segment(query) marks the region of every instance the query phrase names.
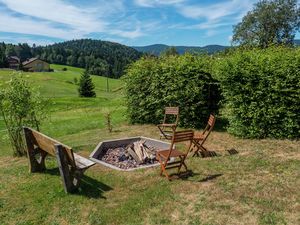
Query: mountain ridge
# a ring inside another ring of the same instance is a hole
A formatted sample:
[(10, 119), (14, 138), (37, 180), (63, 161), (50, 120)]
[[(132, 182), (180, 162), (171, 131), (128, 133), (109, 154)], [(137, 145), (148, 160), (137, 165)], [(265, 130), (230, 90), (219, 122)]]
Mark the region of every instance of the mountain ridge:
[[(171, 47), (175, 47), (177, 51), (179, 54), (183, 54), (186, 52), (204, 52), (209, 54), (213, 54), (217, 52), (222, 51), (226, 49), (231, 47), (232, 46), (227, 46), (215, 44), (203, 46), (204, 47), (196, 46), (185, 46), (183, 45), (175, 46), (163, 44), (151, 44), (153, 45), (137, 46), (128, 46), (138, 51), (143, 53), (147, 53), (155, 55), (159, 55), (164, 51)], [(300, 46), (300, 39), (296, 39), (295, 38), (294, 43), (296, 46)]]
[(160, 53), (166, 50), (171, 47), (175, 47), (177, 51), (179, 54), (183, 54), (186, 52), (196, 52), (200, 53), (201, 52), (205, 52), (209, 54), (212, 54), (223, 50), (230, 47), (231, 46), (215, 45), (207, 45), (202, 47), (198, 46), (182, 46), (184, 45), (178, 46), (173, 46), (162, 44), (152, 44), (154, 45), (140, 46), (129, 46), (131, 47), (138, 51), (155, 55), (160, 55)]
[(16, 56), (23, 61), (29, 58), (35, 57), (52, 64), (56, 64), (72, 66), (81, 68), (85, 68), (91, 73), (96, 75), (107, 76), (113, 78), (118, 78), (122, 76), (126, 67), (131, 63), (139, 59), (142, 55), (142, 53), (128, 46), (113, 42), (91, 39), (79, 39), (75, 40), (66, 41), (44, 46), (34, 46), (30, 47), (27, 43), (21, 44), (10, 44), (0, 43), (0, 68), (7, 64), (6, 59), (9, 56)]

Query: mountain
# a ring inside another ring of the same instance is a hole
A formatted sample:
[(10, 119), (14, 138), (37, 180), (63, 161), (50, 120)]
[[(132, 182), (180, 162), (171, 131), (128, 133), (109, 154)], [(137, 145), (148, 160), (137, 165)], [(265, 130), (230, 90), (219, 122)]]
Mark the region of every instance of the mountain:
[[(174, 46), (179, 54), (183, 54), (186, 52), (205, 52), (209, 54), (212, 54), (223, 50), (227, 48), (228, 48), (228, 46), (214, 45), (208, 45), (203, 47), (191, 46)], [(155, 55), (160, 55), (160, 53), (173, 46), (171, 46), (160, 44), (153, 44), (155, 45), (141, 46), (132, 46), (132, 48), (133, 48), (140, 52), (147, 53)]]
[[(160, 55), (160, 53), (171, 47), (175, 47), (177, 51), (179, 54), (183, 54), (186, 52), (204, 52), (210, 54), (214, 54), (214, 53), (222, 51), (227, 48), (231, 48), (229, 46), (215, 45), (208, 45), (203, 47), (191, 46), (172, 46), (161, 44), (153, 44), (155, 45), (141, 46), (131, 46), (138, 51), (143, 53), (147, 53), (155, 55)], [(300, 46), (300, 39), (295, 39), (294, 42), (296, 46)]]
[(128, 64), (140, 58), (143, 54), (130, 47), (112, 42), (88, 39), (67, 41), (46, 46), (31, 47), (27, 44), (17, 44), (19, 45), (0, 43), (0, 68), (3, 63), (1, 59), (4, 57), (4, 59), (8, 56), (18, 56), (22, 61), (32, 57), (37, 57), (50, 63), (79, 67), (88, 69), (90, 73), (97, 75), (108, 76), (112, 78), (119, 78)]
[(136, 50), (130, 47), (116, 43), (107, 41), (96, 40), (88, 39), (82, 39), (78, 40), (67, 41), (43, 47), (34, 48), (33, 54), (51, 63), (61, 64), (84, 68), (87, 68), (92, 74), (108, 76), (114, 78), (118, 78), (122, 76), (123, 72), (127, 65), (136, 60), (140, 58), (142, 54)]
[(294, 43), (296, 46), (300, 46), (300, 39), (296, 39), (295, 38)]

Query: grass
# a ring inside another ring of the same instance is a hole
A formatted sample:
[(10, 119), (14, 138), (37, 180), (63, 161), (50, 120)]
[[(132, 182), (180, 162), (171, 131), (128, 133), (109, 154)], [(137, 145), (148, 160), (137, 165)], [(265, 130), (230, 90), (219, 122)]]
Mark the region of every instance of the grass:
[[(13, 158), (5, 132), (0, 133), (0, 224), (147, 224), (274, 224), (300, 224), (300, 196), (299, 192), (300, 180), (300, 163), (299, 142), (286, 140), (251, 140), (235, 138), (223, 131), (213, 131), (207, 143), (207, 148), (216, 152), (219, 156), (210, 158), (188, 158), (187, 164), (194, 174), (186, 179), (177, 179), (170, 182), (158, 175), (158, 167), (130, 172), (116, 171), (97, 165), (88, 170), (78, 193), (68, 195), (64, 193), (56, 163), (53, 158), (47, 158), (47, 173), (28, 174), (27, 158)], [(51, 107), (51, 119), (42, 126), (43, 132), (73, 147), (81, 155), (88, 156), (100, 140), (141, 135), (158, 138), (157, 128), (152, 125), (127, 125), (122, 90), (105, 92), (105, 78), (94, 77), (98, 97), (94, 99), (82, 99), (77, 97), (76, 85), (67, 82), (80, 75), (80, 70), (70, 68), (66, 71), (60, 71), (61, 66), (55, 66), (56, 73), (25, 73), (31, 83), (40, 87), (44, 96), (50, 97), (54, 103)], [(107, 110), (114, 111), (113, 116), (114, 129), (110, 134), (105, 128), (103, 114)], [(9, 72), (0, 70), (0, 84), (9, 79)], [(122, 80), (110, 80), (112, 87), (122, 87)], [(230, 155), (227, 149), (235, 148), (239, 154)], [(0, 130), (4, 128), (2, 123)]]
[[(92, 129), (105, 127), (104, 113), (108, 111), (112, 112), (113, 120), (113, 124), (118, 124), (126, 121), (124, 99), (122, 92), (122, 80), (108, 79), (110, 90), (108, 93), (106, 90), (106, 84), (107, 78), (96, 76), (91, 76), (95, 85), (95, 89), (97, 96), (96, 98), (78, 98), (77, 86), (74, 82), (74, 77), (79, 80), (82, 69), (69, 67), (66, 72), (59, 69), (63, 66), (55, 65), (50, 66), (55, 69), (55, 72), (35, 73), (24, 73), (23, 76), (33, 86), (41, 92), (42, 96), (51, 100), (51, 105), (49, 106), (50, 116), (50, 120), (43, 124), (42, 130), (54, 137), (70, 134)], [(5, 128), (3, 120), (2, 121), (0, 116), (0, 144), (5, 148), (0, 152), (0, 156), (7, 154), (9, 147), (5, 133)], [(7, 70), (0, 70), (0, 87), (5, 86), (14, 72)]]

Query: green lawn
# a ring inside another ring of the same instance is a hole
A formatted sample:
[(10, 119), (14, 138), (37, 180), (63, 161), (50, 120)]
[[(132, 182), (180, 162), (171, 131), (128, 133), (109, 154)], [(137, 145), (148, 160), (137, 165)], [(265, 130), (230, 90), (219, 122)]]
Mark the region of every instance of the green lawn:
[[(46, 173), (28, 174), (27, 158), (15, 158), (11, 156), (11, 151), (7, 138), (3, 122), (0, 118), (0, 224), (141, 224), (289, 224), (300, 224), (300, 196), (299, 192), (300, 180), (300, 141), (278, 140), (250, 140), (237, 138), (216, 129), (207, 142), (208, 149), (216, 151), (219, 157), (205, 158), (188, 158), (187, 165), (194, 175), (186, 179), (176, 179), (170, 182), (158, 175), (158, 168), (154, 168), (129, 172), (119, 172), (97, 165), (88, 170), (78, 193), (68, 195), (64, 193), (56, 162), (52, 157), (47, 160), (48, 169)], [(42, 95), (52, 100), (50, 119), (43, 124), (42, 131), (64, 143), (74, 147), (75, 151), (87, 157), (101, 140), (140, 135), (158, 138), (158, 131), (154, 125), (128, 125), (126, 121), (126, 109), (122, 92), (122, 81), (109, 79), (110, 92), (106, 92), (106, 78), (93, 76), (96, 87), (97, 98), (87, 99), (77, 97), (77, 87), (73, 83), (74, 77), (79, 78), (81, 69), (68, 67), (68, 71), (61, 71), (64, 66), (50, 65), (56, 71), (52, 73), (27, 73), (23, 74), (33, 85), (41, 90)], [(112, 111), (114, 130), (110, 134), (105, 128), (104, 112)], [(5, 86), (12, 72), (0, 70), (0, 87)], [(226, 150), (235, 148), (239, 153), (231, 156)]]
[[(104, 128), (105, 124), (104, 115), (105, 112), (112, 112), (113, 124), (117, 125), (126, 121), (124, 99), (122, 92), (122, 80), (108, 79), (110, 89), (107, 93), (106, 88), (107, 78), (98, 76), (93, 76), (97, 98), (78, 98), (77, 85), (73, 83), (75, 77), (79, 80), (82, 69), (78, 68), (68, 67), (68, 71), (62, 71), (60, 65), (51, 65), (51, 68), (55, 68), (55, 72), (33, 73), (22, 73), (23, 77), (27, 80), (37, 89), (41, 92), (42, 96), (51, 100), (51, 103), (49, 108), (50, 114), (49, 120), (44, 123), (42, 127), (42, 130), (52, 136), (57, 137), (64, 135), (77, 133), (92, 129), (100, 128)], [(0, 153), (0, 155), (6, 155), (10, 151), (6, 139), (4, 129), (5, 129), (3, 121), (0, 116), (0, 125), (1, 143), (4, 148)], [(0, 70), (0, 87), (5, 86), (14, 72), (7, 70)]]

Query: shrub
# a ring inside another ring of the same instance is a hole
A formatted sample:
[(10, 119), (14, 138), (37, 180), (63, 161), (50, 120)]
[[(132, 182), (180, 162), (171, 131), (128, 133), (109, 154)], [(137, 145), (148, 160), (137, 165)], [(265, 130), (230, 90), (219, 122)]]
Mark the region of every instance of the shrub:
[(216, 74), (221, 83), (222, 91), (225, 101), (224, 105), (229, 121), (229, 132), (238, 136), (252, 138), (263, 138), (267, 137), (284, 138), (292, 138), (299, 137), (300, 123), (300, 58), (300, 49), (292, 49), (280, 47), (261, 50), (257, 49), (249, 50), (239, 50), (216, 62)]
[(92, 81), (92, 79), (88, 71), (86, 69), (81, 75), (79, 82), (79, 86), (78, 90), (80, 98), (81, 97), (96, 97), (96, 94), (94, 90), (95, 87)]
[(44, 100), (40, 97), (39, 93), (30, 88), (27, 82), (19, 75), (15, 75), (11, 80), (6, 88), (5, 88), (0, 91), (0, 113), (4, 120), (7, 129), (11, 144), (13, 148), (13, 154), (16, 156), (21, 156), (27, 153), (26, 151), (23, 139), (23, 126), (28, 126), (36, 128), (38, 131), (41, 121), (47, 117), (47, 109), (46, 105), (48, 101)]
[(65, 66), (63, 69), (62, 67), (62, 71), (67, 71), (67, 68)]
[(202, 127), (211, 112), (217, 111), (217, 107), (219, 94), (216, 82), (211, 76), (209, 72), (210, 68), (210, 57), (206, 56), (195, 56), (188, 54), (182, 56), (150, 57), (143, 58), (130, 65), (124, 78), (127, 100), (129, 118), (132, 123), (160, 123), (166, 106), (180, 106), (180, 126), (189, 127)]
[(73, 83), (76, 85), (78, 85), (78, 80), (75, 76), (73, 79)]
[(105, 126), (107, 129), (109, 133), (111, 133), (113, 129), (112, 120), (112, 112), (110, 111), (106, 111), (104, 114), (105, 122)]

